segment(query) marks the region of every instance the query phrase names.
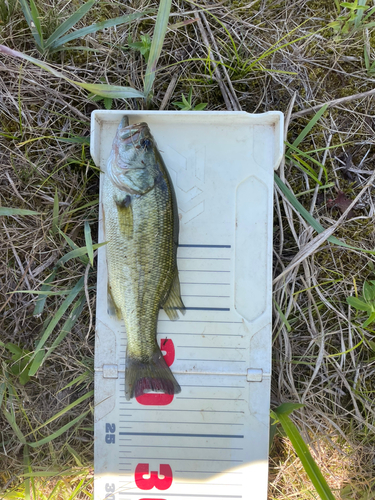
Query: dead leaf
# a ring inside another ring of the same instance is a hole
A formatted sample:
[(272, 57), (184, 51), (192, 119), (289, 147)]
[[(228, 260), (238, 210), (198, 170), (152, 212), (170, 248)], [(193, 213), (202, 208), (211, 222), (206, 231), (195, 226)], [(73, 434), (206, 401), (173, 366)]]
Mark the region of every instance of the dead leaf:
[[(341, 213), (344, 213), (347, 208), (349, 207), (353, 200), (346, 197), (346, 196), (342, 191), (338, 191), (338, 195), (337, 195), (336, 199), (332, 200), (333, 199), (329, 199), (327, 203), (327, 206), (331, 208), (336, 207), (340, 210)], [(347, 219), (349, 219), (355, 216), (353, 209), (351, 209), (347, 215)]]

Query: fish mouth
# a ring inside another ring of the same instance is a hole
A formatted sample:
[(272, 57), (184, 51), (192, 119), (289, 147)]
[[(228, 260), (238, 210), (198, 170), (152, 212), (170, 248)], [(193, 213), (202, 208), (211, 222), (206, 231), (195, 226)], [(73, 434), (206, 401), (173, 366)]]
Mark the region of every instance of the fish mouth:
[(147, 124), (143, 122), (139, 123), (130, 125), (119, 130), (119, 137), (122, 143), (126, 145), (132, 145), (136, 146), (142, 139), (150, 137), (151, 135)]

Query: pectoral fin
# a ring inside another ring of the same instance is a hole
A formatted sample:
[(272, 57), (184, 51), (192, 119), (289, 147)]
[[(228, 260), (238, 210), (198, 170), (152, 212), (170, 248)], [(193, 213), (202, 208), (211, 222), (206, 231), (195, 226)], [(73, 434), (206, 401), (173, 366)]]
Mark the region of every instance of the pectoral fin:
[(107, 292), (107, 311), (110, 317), (111, 316), (115, 316), (119, 319), (123, 318), (122, 317), (121, 312), (119, 308), (117, 308), (112, 295), (110, 286), (108, 283)]
[(174, 273), (174, 276), (170, 290), (168, 295), (163, 305), (163, 308), (170, 319), (174, 320), (178, 319), (178, 315), (177, 310), (178, 310), (183, 314), (185, 314), (185, 307), (183, 303), (181, 298), (180, 285), (178, 271), (177, 266)]
[(116, 197), (115, 202), (117, 207), (119, 219), (120, 230), (124, 237), (128, 238), (132, 238), (133, 232), (133, 213), (131, 199), (131, 195), (125, 195), (122, 197)]

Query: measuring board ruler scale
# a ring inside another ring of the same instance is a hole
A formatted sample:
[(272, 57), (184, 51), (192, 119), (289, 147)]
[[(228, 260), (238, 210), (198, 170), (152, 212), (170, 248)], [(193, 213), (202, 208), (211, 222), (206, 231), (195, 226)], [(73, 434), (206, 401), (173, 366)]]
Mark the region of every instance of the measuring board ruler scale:
[[(146, 394), (126, 402), (124, 386), (126, 335), (123, 323), (107, 313), (107, 276), (105, 246), (99, 249), (95, 362), (95, 500), (217, 498), (263, 500), (267, 499), (271, 347), (271, 283), (273, 170), (282, 156), (282, 115), (278, 111), (256, 116), (241, 112), (231, 113), (127, 112), (130, 123), (148, 122), (172, 178), (178, 202), (180, 221), (180, 240), (177, 254), (182, 296), (187, 312), (176, 321), (170, 321), (162, 309), (159, 314), (157, 336), (164, 356), (181, 386), (181, 394)], [(116, 129), (124, 112), (95, 111), (92, 116), (92, 157), (104, 172)], [(100, 211), (99, 239), (105, 242)]]

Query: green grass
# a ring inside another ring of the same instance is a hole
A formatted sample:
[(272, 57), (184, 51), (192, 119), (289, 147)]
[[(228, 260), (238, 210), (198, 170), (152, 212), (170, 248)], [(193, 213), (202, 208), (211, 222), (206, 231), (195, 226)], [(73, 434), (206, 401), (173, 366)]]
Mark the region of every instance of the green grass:
[[(218, 67), (222, 85), (231, 93), (231, 85), (242, 110), (251, 112), (286, 110), (296, 92), (291, 118), (285, 137), (285, 159), (282, 170), (275, 174), (274, 263), (274, 331), (272, 403), (279, 425), (272, 426), (275, 433), (270, 454), (270, 499), (333, 498), (357, 500), (374, 497), (373, 455), (375, 419), (373, 369), (375, 361), (375, 331), (372, 323), (365, 323), (371, 306), (365, 283), (375, 282), (373, 201), (374, 191), (370, 186), (355, 206), (354, 218), (345, 220), (324, 243), (309, 253), (299, 266), (285, 272), (294, 257), (340, 217), (342, 212), (326, 203), (341, 191), (351, 200), (363, 189), (373, 170), (374, 144), (371, 99), (355, 100), (301, 118), (292, 114), (334, 99), (373, 89), (374, 7), (364, 0), (348, 5), (304, 0), (297, 3), (244, 2), (237, 0), (204, 6), (208, 47), (198, 26), (195, 2), (180, 4), (143, 2), (128, 8), (125, 4), (90, 2), (49, 2), (0, 0), (0, 58), (2, 63), (0, 112), (0, 226), (2, 232), (0, 286), (0, 367), (0, 490), (2, 498), (85, 499), (93, 497), (93, 358), (94, 338), (91, 313), (95, 303), (99, 170), (89, 156), (90, 112), (95, 109), (159, 109), (172, 78), (178, 75), (165, 108), (226, 110), (225, 102), (214, 66)], [(296, 405), (293, 414), (281, 413), (284, 403)]]
[(274, 420), (273, 425), (280, 423), (287, 436), (290, 440), (298, 456), (302, 463), (303, 467), (314, 486), (319, 496), (323, 500), (334, 500), (333, 494), (311, 454), (308, 447), (294, 423), (290, 419), (289, 414), (294, 410), (302, 407), (304, 405), (288, 403), (284, 403), (271, 412), (271, 416)]
[(95, 4), (95, 0), (89, 0), (84, 3), (70, 16), (46, 39), (44, 39), (41, 21), (41, 15), (34, 0), (20, 0), (22, 11), (29, 26), (37, 47), (42, 54), (64, 49), (65, 44), (83, 37), (91, 33), (95, 33), (100, 30), (120, 25), (124, 23), (128, 23), (143, 16), (148, 11), (127, 15), (93, 24), (75, 31), (69, 34), (67, 34), (89, 11)]

